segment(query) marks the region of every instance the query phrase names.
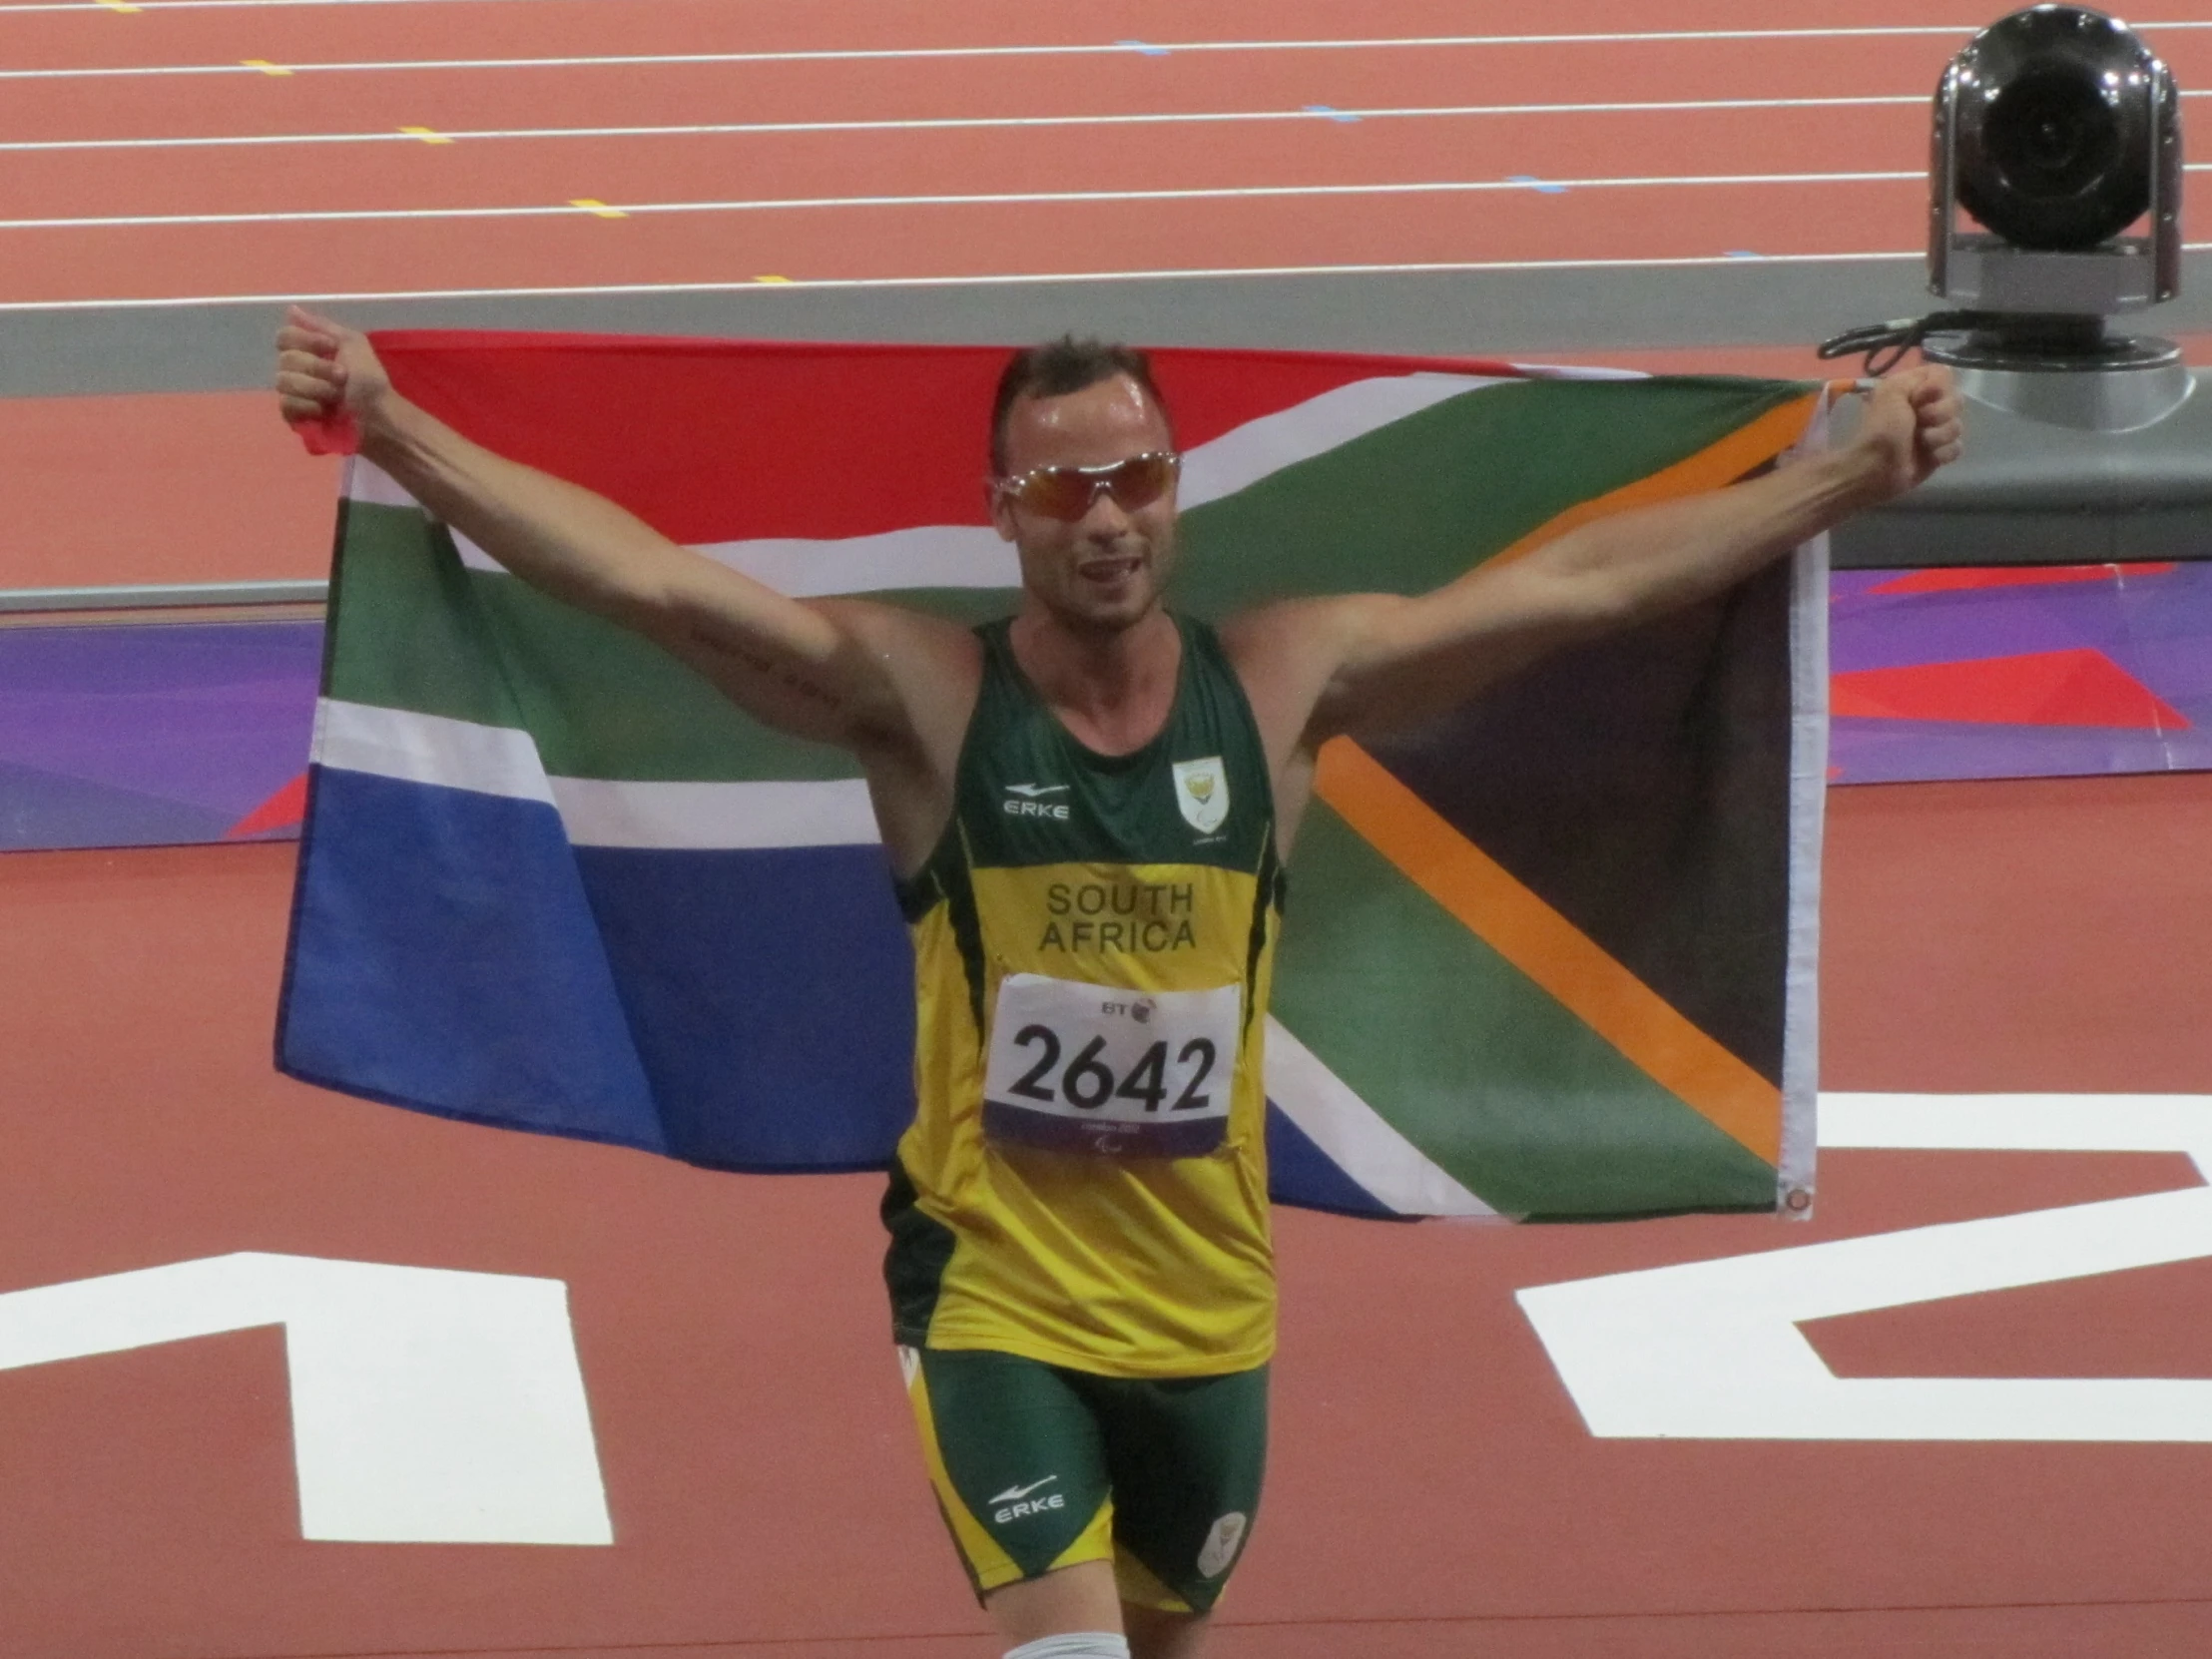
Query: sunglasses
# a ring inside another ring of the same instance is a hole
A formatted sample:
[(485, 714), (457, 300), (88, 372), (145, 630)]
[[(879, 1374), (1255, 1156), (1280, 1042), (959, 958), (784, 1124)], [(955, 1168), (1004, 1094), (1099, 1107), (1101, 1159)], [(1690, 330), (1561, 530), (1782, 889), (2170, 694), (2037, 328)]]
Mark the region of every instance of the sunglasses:
[(1179, 473), (1181, 456), (1173, 452), (1145, 452), (1108, 465), (1094, 467), (1046, 466), (996, 481), (998, 490), (1019, 506), (1043, 516), (1071, 523), (1086, 516), (1103, 489), (1123, 511), (1134, 511), (1159, 499), (1173, 484)]

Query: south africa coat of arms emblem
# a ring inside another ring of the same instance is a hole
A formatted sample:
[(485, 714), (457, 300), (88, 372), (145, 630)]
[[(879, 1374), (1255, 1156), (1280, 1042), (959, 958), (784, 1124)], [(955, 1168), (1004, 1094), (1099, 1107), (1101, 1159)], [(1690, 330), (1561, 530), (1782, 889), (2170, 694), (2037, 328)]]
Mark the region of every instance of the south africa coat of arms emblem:
[(1202, 834), (1210, 834), (1224, 823), (1230, 807), (1229, 788), (1222, 759), (1218, 756), (1192, 761), (1174, 763), (1172, 769), (1176, 787), (1177, 804), (1185, 821)]

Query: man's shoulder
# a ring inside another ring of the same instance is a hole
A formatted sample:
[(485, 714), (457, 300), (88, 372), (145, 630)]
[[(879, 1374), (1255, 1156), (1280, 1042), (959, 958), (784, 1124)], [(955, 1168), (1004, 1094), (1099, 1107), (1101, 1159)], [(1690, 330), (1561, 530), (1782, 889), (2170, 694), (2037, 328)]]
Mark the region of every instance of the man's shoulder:
[(1304, 660), (1318, 665), (1328, 661), (1357, 623), (1369, 595), (1293, 597), (1266, 603), (1233, 614), (1216, 624), (1216, 631), (1232, 662), (1242, 671), (1246, 665), (1289, 666)]
[(833, 621), (841, 632), (868, 650), (931, 661), (981, 661), (983, 632), (1002, 619), (972, 625), (916, 607), (856, 596), (833, 596), (807, 601), (810, 606)]
[(857, 722), (851, 747), (863, 755), (883, 748), (905, 752), (915, 741), (932, 754), (956, 743), (973, 706), (982, 675), (983, 647), (976, 633), (963, 623), (911, 607), (840, 595), (806, 602), (833, 624), (841, 643), (840, 650), (855, 661), (855, 679), (873, 688), (869, 707)]
[(1313, 741), (1315, 714), (1380, 608), (1400, 602), (1387, 595), (1357, 594), (1289, 599), (1259, 606), (1226, 619), (1219, 627), (1224, 652), (1251, 705), (1270, 754), (1278, 766)]

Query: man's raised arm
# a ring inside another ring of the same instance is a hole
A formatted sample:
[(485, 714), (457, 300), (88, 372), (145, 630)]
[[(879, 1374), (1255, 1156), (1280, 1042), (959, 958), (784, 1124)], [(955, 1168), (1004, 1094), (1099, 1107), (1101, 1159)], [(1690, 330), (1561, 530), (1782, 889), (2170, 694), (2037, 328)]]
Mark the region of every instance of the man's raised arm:
[[(1414, 598), (1374, 595), (1287, 605), (1250, 619), (1233, 645), (1263, 679), (1284, 684), (1288, 705), (1307, 711), (1298, 736), (1309, 748), (1338, 733), (1365, 733), (1408, 725), (1445, 711), (1558, 648), (1654, 618), (1734, 586), (1771, 561), (1853, 514), (1903, 494), (1960, 453), (1959, 404), (1947, 369), (1924, 367), (1894, 375), (1873, 389), (1852, 442), (1726, 489), (1595, 520), (1504, 566), (1482, 566), (1440, 589)], [(1286, 665), (1304, 663), (1311, 678), (1298, 688)]]
[(396, 393), (365, 335), (295, 306), (279, 333), (276, 384), (282, 416), (297, 427), (348, 414), (358, 428), (360, 453), (508, 570), (551, 595), (651, 638), (706, 676), (749, 713), (780, 730), (852, 749), (901, 745), (910, 736), (912, 691), (968, 649), (963, 632), (930, 617), (854, 601), (798, 602), (669, 540), (637, 517), (594, 492), (489, 452)]

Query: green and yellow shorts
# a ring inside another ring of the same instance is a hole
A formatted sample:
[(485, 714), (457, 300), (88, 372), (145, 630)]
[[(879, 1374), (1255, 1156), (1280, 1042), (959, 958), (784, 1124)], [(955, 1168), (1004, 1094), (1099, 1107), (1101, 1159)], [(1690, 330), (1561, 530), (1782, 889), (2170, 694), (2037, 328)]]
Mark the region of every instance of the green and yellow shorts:
[(1266, 1450), (1267, 1369), (1192, 1379), (1135, 1380), (1101, 1377), (995, 1352), (901, 1349), (899, 1355), (938, 1503), (979, 1597), (1007, 1584), (1089, 1560), (1112, 1560), (1123, 1601), (1171, 1612), (1209, 1612), (1241, 1552), (1259, 1501)]

